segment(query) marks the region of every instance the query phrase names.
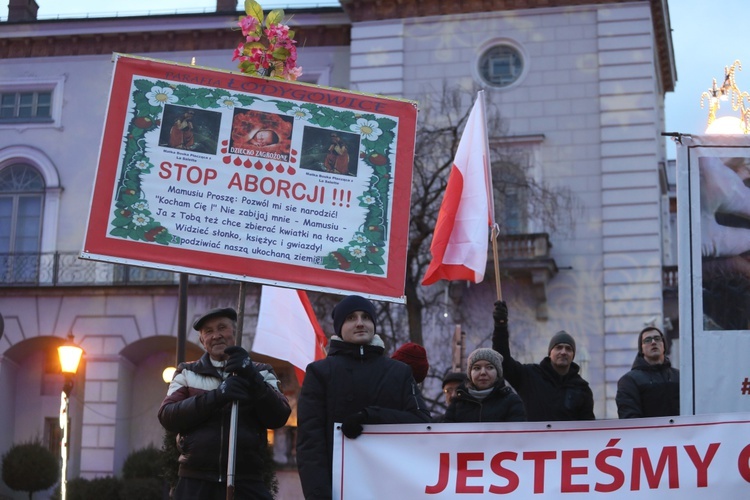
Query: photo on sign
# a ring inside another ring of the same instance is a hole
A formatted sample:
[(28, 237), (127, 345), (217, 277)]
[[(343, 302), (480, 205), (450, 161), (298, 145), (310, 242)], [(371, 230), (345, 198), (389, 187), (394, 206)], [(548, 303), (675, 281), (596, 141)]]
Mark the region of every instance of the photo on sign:
[(305, 127), (303, 134), (300, 161), (300, 168), (310, 170), (356, 177), (357, 175), (360, 146), (360, 135), (358, 134), (311, 127)]
[(159, 141), (159, 146), (202, 153), (217, 154), (218, 140), (221, 121), (221, 113), (217, 112), (186, 107), (166, 104), (163, 111)]
[(750, 186), (750, 157), (720, 157), (699, 157), (701, 200), (701, 229), (704, 330), (750, 330)]
[(235, 109), (233, 119), (231, 132), (230, 149), (231, 154), (264, 158), (287, 162), (289, 161), (294, 117), (254, 110), (242, 109)]

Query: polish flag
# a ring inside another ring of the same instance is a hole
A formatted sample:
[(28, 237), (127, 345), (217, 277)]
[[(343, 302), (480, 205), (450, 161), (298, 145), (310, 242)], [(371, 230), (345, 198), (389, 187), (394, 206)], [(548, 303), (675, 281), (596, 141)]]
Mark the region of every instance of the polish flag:
[(311, 362), (325, 357), (324, 347), (327, 343), (327, 339), (314, 313), (310, 302), (305, 291), (264, 285), (262, 287), (258, 322), (252, 349), (253, 352), (270, 356), (278, 359), (287, 361), (293, 365), (300, 385), (302, 385), (307, 365)]
[(485, 117), (484, 92), (480, 91), (469, 116), (458, 146), (439, 213), (431, 245), (432, 259), (421, 285), (429, 285), (441, 280), (465, 280), (477, 283), (482, 281), (486, 268), (490, 230), (494, 223), (494, 212), (489, 151)]

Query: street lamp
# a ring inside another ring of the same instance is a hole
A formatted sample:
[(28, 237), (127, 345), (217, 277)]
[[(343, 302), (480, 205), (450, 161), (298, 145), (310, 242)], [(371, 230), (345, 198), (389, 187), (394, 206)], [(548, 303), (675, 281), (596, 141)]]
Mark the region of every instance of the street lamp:
[(69, 412), (69, 395), (72, 390), (76, 373), (84, 350), (73, 342), (73, 336), (70, 332), (64, 344), (58, 347), (58, 353), (61, 367), (61, 371), (65, 379), (61, 395), (60, 420), (60, 426), (62, 430), (61, 453), (61, 499), (66, 500), (67, 473), (69, 426), (70, 421)]

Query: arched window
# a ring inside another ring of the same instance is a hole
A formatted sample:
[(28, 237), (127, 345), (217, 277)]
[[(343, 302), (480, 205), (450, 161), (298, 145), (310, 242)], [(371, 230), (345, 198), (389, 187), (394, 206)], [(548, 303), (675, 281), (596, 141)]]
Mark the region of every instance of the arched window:
[(36, 282), (38, 274), (40, 246), (45, 187), (44, 179), (35, 167), (22, 163), (14, 163), (0, 169), (0, 282), (11, 283)]

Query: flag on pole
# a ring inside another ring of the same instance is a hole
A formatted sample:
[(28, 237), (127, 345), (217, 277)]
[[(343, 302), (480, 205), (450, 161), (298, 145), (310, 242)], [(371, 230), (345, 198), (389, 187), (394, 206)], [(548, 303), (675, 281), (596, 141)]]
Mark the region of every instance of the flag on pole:
[(489, 152), (484, 103), (484, 92), (480, 91), (468, 118), (458, 146), (437, 220), (431, 245), (432, 259), (421, 285), (429, 285), (441, 280), (467, 280), (478, 284), (483, 279), (487, 263), (490, 228), (494, 225), (494, 210)]
[(258, 322), (252, 349), (253, 352), (270, 356), (278, 359), (287, 361), (294, 366), (300, 386), (304, 378), (306, 366), (311, 362), (325, 357), (324, 349), (327, 339), (314, 313), (309, 299), (304, 291), (264, 285), (262, 287)]

